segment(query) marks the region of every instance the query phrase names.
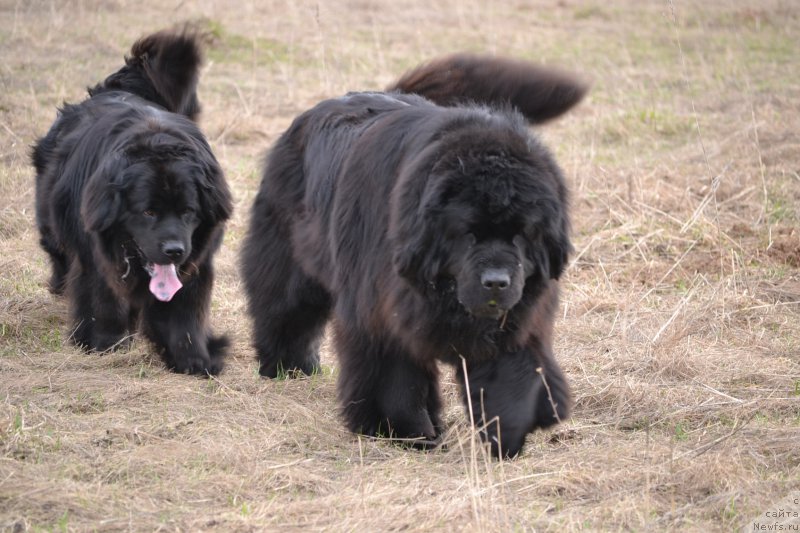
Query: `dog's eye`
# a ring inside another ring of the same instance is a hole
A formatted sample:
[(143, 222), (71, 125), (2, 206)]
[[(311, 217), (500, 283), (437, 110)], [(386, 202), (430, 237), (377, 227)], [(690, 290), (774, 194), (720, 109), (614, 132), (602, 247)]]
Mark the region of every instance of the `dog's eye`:
[(144, 211), (143, 214), (145, 217), (151, 218), (156, 216), (156, 212), (155, 211), (151, 209), (148, 209)]

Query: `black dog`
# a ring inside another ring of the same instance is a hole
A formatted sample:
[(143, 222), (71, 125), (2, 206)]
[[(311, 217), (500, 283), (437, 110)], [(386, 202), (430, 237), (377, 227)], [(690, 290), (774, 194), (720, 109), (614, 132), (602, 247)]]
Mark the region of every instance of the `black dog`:
[(207, 321), (213, 278), (212, 256), (221, 243), (225, 221), (232, 213), (232, 200), (222, 170), (194, 121), (199, 112), (196, 87), (201, 61), (199, 35), (187, 30), (155, 33), (136, 42), (122, 68), (88, 91), (90, 97), (77, 105), (65, 105), (49, 132), (35, 144), (32, 157), (36, 172), (36, 213), (42, 246), (52, 259), (51, 291), (68, 295), (74, 325), (73, 341), (89, 350), (103, 351), (117, 346), (129, 330), (140, 328), (157, 347), (168, 367), (178, 372), (215, 374), (221, 370), (228, 339), (211, 335)]
[(548, 151), (529, 133), (524, 118), (537, 123), (559, 115), (581, 100), (586, 87), (567, 75), (515, 61), (457, 54), (426, 65), (406, 75), (385, 93), (357, 93), (325, 101), (298, 117), (272, 149), (254, 207), (243, 254), (242, 268), (262, 376), (274, 377), (281, 372), (314, 372), (318, 367), (318, 340), (329, 317), (334, 316), (335, 345), (340, 361), (339, 394), (347, 427), (357, 433), (416, 439), (421, 446), (435, 444), (442, 432), (437, 360), (454, 365), (464, 398), (495, 455), (515, 456), (522, 448), (527, 433), (567, 417), (571, 394), (553, 355), (551, 337), (558, 300), (558, 281), (570, 251), (567, 194), (562, 174)]

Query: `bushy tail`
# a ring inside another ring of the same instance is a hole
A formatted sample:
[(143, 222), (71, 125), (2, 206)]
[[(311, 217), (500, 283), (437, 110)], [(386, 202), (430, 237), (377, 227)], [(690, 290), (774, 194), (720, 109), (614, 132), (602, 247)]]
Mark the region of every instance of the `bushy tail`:
[(459, 53), (433, 60), (406, 73), (386, 90), (420, 95), (439, 105), (446, 106), (473, 103), (495, 106), (513, 105), (530, 123), (541, 123), (561, 115), (579, 102), (587, 92), (589, 86), (572, 75), (559, 70), (512, 59)]
[(111, 90), (121, 90), (130, 92), (164, 107), (172, 112), (182, 114), (194, 120), (200, 111), (200, 107), (196, 94), (196, 88), (202, 63), (201, 34), (189, 24), (178, 29), (166, 30), (141, 38), (132, 46), (130, 55), (125, 58), (126, 65), (89, 91), (92, 95)]

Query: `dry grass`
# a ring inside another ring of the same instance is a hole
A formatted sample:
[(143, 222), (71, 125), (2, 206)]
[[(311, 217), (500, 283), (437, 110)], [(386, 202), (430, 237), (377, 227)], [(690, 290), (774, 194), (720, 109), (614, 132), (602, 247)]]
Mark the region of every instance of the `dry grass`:
[[(258, 1), (0, 0), (0, 529), (12, 531), (117, 530), (521, 530), (733, 530), (800, 487), (800, 99), (796, 76), (800, 69), (800, 7), (788, 0), (621, 2), (578, 1), (404, 0)], [(406, 451), (385, 442), (357, 439), (342, 429), (335, 405), (336, 359), (325, 353), (326, 373), (309, 380), (269, 381), (258, 379), (235, 264), (263, 154), (296, 113), (322, 98), (351, 90), (381, 88), (410, 65), (442, 53), (463, 49), (480, 50), (556, 63), (583, 73), (594, 82), (592, 94), (575, 113), (541, 131), (558, 155), (573, 190), (576, 256), (565, 278), (556, 348), (577, 396), (574, 417), (555, 431), (531, 436), (524, 456), (513, 462), (491, 462), (473, 440), (451, 380), (445, 384), (448, 449), (429, 453)], [(181, 20), (202, 18), (216, 36), (201, 83), (202, 122), (233, 186), (237, 209), (218, 260), (220, 274), (213, 305), (215, 326), (236, 338), (229, 366), (218, 379), (205, 380), (169, 374), (140, 339), (129, 350), (101, 357), (83, 354), (69, 344), (64, 304), (45, 291), (48, 265), (38, 246), (33, 214), (33, 172), (26, 155), (32, 141), (47, 130), (59, 103), (81, 99), (84, 88), (118, 67), (123, 53), (138, 36)]]

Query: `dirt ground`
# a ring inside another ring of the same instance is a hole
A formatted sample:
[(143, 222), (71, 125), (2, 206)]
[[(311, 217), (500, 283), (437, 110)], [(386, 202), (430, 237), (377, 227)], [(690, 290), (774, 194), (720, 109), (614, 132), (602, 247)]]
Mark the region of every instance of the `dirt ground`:
[[(637, 1), (545, 0), (360, 0), (228, 0), (0, 0), (0, 531), (263, 531), (268, 530), (411, 531), (728, 531), (778, 523), (799, 510), (800, 460), (800, 226), (800, 4), (790, 0)], [(258, 377), (236, 261), (264, 155), (295, 115), (319, 100), (353, 90), (381, 89), (411, 65), (458, 49), (480, 51), (558, 65), (592, 80), (591, 94), (574, 112), (538, 132), (557, 155), (571, 187), (575, 253), (565, 275), (555, 348), (577, 398), (573, 417), (556, 429), (530, 435), (524, 455), (513, 461), (490, 461), (473, 436), (458, 400), (452, 373), (444, 374), (446, 448), (425, 453), (351, 435), (340, 424), (335, 398), (336, 355), (325, 350), (323, 374), (307, 379), (268, 381)], [(198, 91), (205, 110), (200, 121), (230, 181), (237, 208), (220, 253), (212, 310), (214, 327), (235, 339), (227, 368), (217, 379), (202, 379), (168, 373), (145, 340), (106, 356), (83, 353), (70, 344), (65, 302), (46, 291), (49, 264), (37, 243), (33, 209), (34, 183), (28, 148), (52, 123), (58, 104), (82, 100), (86, 88), (116, 70), (136, 37), (189, 19), (204, 24), (213, 35)]]

